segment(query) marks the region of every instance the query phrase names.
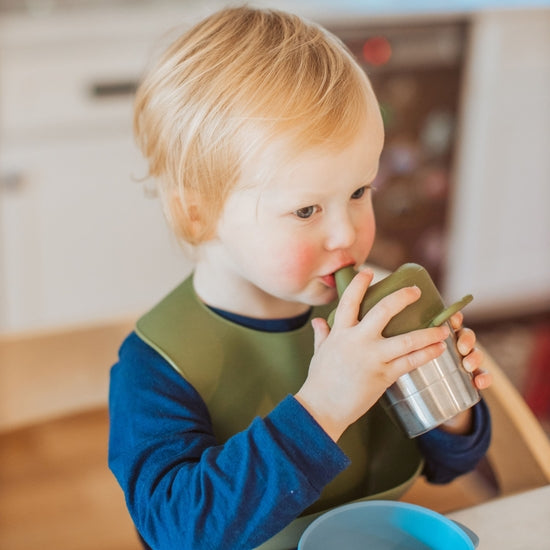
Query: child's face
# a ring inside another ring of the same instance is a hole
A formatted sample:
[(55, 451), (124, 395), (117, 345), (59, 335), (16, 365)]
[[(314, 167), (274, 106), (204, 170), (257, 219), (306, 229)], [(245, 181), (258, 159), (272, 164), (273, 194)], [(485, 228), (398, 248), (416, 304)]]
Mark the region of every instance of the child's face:
[[(347, 264), (358, 265), (365, 261), (372, 247), (375, 231), (370, 185), (376, 175), (383, 142), (382, 121), (377, 118), (363, 126), (354, 140), (340, 152), (315, 149), (305, 152), (286, 164), (275, 146), (245, 167), (236, 190), (228, 198), (218, 225), (218, 238), (205, 247), (210, 268), (216, 270), (232, 303), (222, 303), (216, 298), (217, 305), (254, 316), (285, 314), (302, 311), (305, 305), (327, 304), (336, 298), (334, 272)], [(275, 174), (266, 185), (258, 181), (257, 173), (266, 173), (266, 161)]]

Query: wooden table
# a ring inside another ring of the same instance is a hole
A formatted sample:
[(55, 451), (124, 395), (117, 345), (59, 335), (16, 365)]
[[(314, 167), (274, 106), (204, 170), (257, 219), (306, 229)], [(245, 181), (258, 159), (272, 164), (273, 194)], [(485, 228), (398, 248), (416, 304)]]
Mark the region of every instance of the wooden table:
[(550, 484), (543, 487), (514, 495), (493, 500), (473, 507), (447, 514), (449, 518), (462, 523), (476, 533), (480, 540), (478, 550), (550, 550)]

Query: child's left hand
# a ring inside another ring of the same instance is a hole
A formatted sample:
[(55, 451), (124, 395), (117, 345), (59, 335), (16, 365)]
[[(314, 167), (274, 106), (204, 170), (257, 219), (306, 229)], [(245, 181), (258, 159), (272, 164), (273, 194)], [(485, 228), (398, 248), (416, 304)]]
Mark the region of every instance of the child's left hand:
[(487, 389), (492, 384), (492, 377), (488, 372), (480, 368), (482, 364), (484, 356), (480, 349), (475, 348), (476, 336), (473, 330), (462, 327), (463, 319), (463, 314), (459, 312), (450, 317), (450, 323), (457, 336), (457, 346), (459, 351), (463, 357), (462, 363), (465, 369), (473, 375), (475, 387), (479, 390)]
[[(480, 349), (475, 348), (476, 337), (474, 331), (462, 326), (463, 316), (460, 311), (450, 318), (450, 324), (457, 336), (457, 348), (464, 358), (462, 362), (465, 369), (473, 375), (474, 384), (479, 391), (488, 388), (492, 382), (491, 374), (480, 368), (482, 364), (484, 356)], [(450, 433), (461, 434), (469, 433), (472, 427), (472, 411), (469, 409), (457, 415), (440, 426), (441, 429)]]

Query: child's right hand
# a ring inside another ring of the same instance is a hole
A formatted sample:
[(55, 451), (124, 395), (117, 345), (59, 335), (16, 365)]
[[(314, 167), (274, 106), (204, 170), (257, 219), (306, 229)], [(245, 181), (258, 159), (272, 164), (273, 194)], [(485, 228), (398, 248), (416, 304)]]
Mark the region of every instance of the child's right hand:
[(373, 273), (368, 269), (357, 274), (342, 295), (337, 308), (332, 331), (324, 319), (317, 318), (312, 321), (315, 338), (315, 347), (307, 378), (295, 397), (326, 431), (333, 440), (337, 441), (346, 428), (369, 410), (378, 400), (387, 388), (402, 375), (439, 356), (445, 349), (444, 339), (450, 334), (447, 326), (422, 329), (401, 335), (386, 338), (381, 334), (390, 319), (420, 297), (420, 288), (409, 287), (398, 290), (381, 300), (358, 322), (360, 304), (373, 278)]

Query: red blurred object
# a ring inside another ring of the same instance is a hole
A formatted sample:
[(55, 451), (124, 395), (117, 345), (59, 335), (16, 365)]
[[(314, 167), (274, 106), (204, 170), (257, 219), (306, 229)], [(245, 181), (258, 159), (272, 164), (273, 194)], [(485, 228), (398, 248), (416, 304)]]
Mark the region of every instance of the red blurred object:
[(535, 329), (535, 345), (533, 353), (530, 359), (529, 374), (526, 383), (524, 395), (526, 401), (537, 418), (541, 419), (550, 418), (550, 324), (542, 324)]
[(367, 39), (363, 44), (362, 53), (364, 60), (368, 63), (374, 66), (381, 66), (385, 64), (390, 60), (392, 53), (391, 45), (387, 38), (380, 36), (375, 36)]

